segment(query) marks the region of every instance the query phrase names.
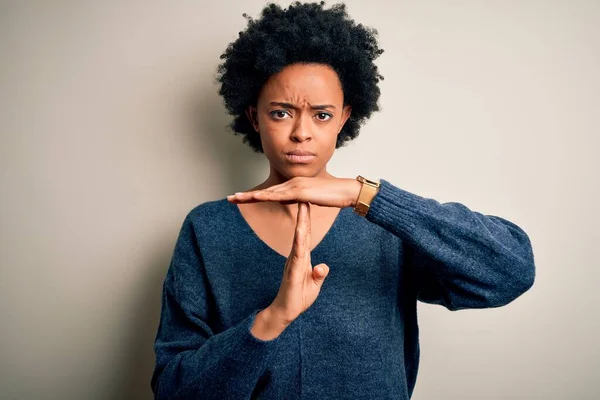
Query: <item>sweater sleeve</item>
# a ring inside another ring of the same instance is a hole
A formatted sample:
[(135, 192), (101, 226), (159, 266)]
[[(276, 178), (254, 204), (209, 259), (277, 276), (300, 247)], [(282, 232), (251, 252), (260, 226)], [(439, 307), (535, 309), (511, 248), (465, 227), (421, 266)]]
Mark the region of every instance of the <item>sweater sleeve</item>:
[(189, 214), (183, 223), (163, 285), (161, 315), (154, 346), (156, 362), (151, 381), (151, 386), (156, 399), (176, 399), (199, 398), (205, 399), (250, 398), (259, 378), (264, 372), (275, 349), (280, 337), (266, 341), (256, 338), (250, 330), (260, 309), (256, 309), (236, 324), (216, 333), (210, 321), (214, 319), (215, 312), (208, 285), (199, 248)]
[(529, 237), (519, 226), (498, 216), (484, 215), (456, 202), (441, 203), (433, 199), (422, 197), (397, 187), (381, 178), (379, 191), (373, 199), (366, 218), (398, 236), (403, 247), (403, 264), (413, 272), (418, 300), (422, 302), (441, 305), (452, 311), (464, 309), (500, 307), (509, 303), (525, 292), (533, 285), (535, 277), (534, 255)]

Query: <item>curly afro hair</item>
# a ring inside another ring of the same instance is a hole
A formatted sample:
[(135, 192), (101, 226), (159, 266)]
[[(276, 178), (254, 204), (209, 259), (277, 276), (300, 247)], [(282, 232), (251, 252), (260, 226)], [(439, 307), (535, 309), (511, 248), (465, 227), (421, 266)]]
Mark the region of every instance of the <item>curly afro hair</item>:
[(344, 105), (352, 105), (352, 112), (337, 138), (336, 149), (358, 136), (360, 125), (366, 121), (374, 111), (379, 111), (378, 101), (380, 93), (377, 83), (384, 79), (373, 62), (384, 50), (379, 48), (377, 42), (378, 30), (355, 23), (347, 14), (345, 4), (335, 4), (329, 10), (323, 7), (325, 3), (303, 3), (296, 1), (286, 9), (272, 3), (265, 6), (259, 19), (255, 20), (243, 13), (248, 22), (247, 30), (239, 32), (239, 37), (229, 45), (220, 58), (224, 60), (218, 67), (216, 81), (220, 84), (219, 93), (223, 98), (228, 114), (235, 116), (229, 126), (236, 135), (243, 135), (243, 142), (248, 144), (255, 152), (263, 153), (260, 137), (244, 112), (248, 106), (256, 105), (261, 88), (269, 78), (288, 65), (296, 63), (311, 63), (326, 64), (335, 70), (340, 79), (344, 96)]

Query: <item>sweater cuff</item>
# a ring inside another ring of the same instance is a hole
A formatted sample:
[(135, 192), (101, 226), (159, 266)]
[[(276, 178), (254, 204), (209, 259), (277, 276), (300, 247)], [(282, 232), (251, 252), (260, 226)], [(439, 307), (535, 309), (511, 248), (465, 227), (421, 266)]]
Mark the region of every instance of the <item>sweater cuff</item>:
[(263, 340), (256, 337), (252, 334), (251, 330), (257, 315), (263, 309), (256, 309), (233, 329), (237, 331), (233, 336), (240, 338), (234, 342), (238, 345), (231, 346), (230, 357), (244, 365), (254, 365), (262, 371), (267, 366), (272, 355), (276, 352), (281, 335), (271, 340)]
[(409, 239), (414, 229), (420, 225), (418, 220), (422, 220), (428, 213), (431, 213), (432, 200), (412, 193), (395, 186), (385, 179), (380, 179), (380, 185), (379, 190), (371, 202), (369, 210), (366, 215), (366, 219), (381, 226), (387, 230), (404, 239)]

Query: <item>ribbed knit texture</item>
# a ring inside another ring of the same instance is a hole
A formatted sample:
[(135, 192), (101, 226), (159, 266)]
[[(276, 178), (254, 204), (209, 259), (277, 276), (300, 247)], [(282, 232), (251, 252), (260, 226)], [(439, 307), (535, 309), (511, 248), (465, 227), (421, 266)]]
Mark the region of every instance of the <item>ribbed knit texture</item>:
[(155, 342), (156, 364), (150, 383), (157, 399), (410, 399), (416, 382), (420, 352), (417, 319), (417, 301), (441, 305), (450, 310), (499, 307), (513, 301), (533, 285), (535, 274), (534, 257), (529, 237), (520, 227), (500, 217), (478, 213), (457, 202), (442, 203), (413, 194), (381, 178), (381, 186), (366, 217), (361, 217), (350, 208), (341, 209), (332, 227), (311, 254), (312, 264), (327, 263), (330, 271), (314, 304), (275, 339), (264, 341), (253, 336), (250, 330), (257, 313), (271, 304), (279, 289), (286, 257), (278, 253), (259, 238), (244, 219), (237, 206), (223, 199), (203, 203), (192, 209), (184, 219), (163, 286), (162, 311)]

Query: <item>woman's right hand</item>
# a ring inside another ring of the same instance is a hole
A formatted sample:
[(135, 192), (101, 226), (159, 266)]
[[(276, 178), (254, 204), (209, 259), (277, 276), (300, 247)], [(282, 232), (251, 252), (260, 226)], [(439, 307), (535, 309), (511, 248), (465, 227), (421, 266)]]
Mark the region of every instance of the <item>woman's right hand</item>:
[(320, 292), (321, 287), (329, 271), (329, 267), (323, 263), (312, 268), (310, 253), (310, 236), (311, 232), (310, 213), (310, 204), (305, 202), (299, 202), (298, 207), (297, 222), (291, 251), (284, 268), (282, 282), (278, 293), (270, 307), (278, 318), (284, 323), (288, 325), (313, 304)]

